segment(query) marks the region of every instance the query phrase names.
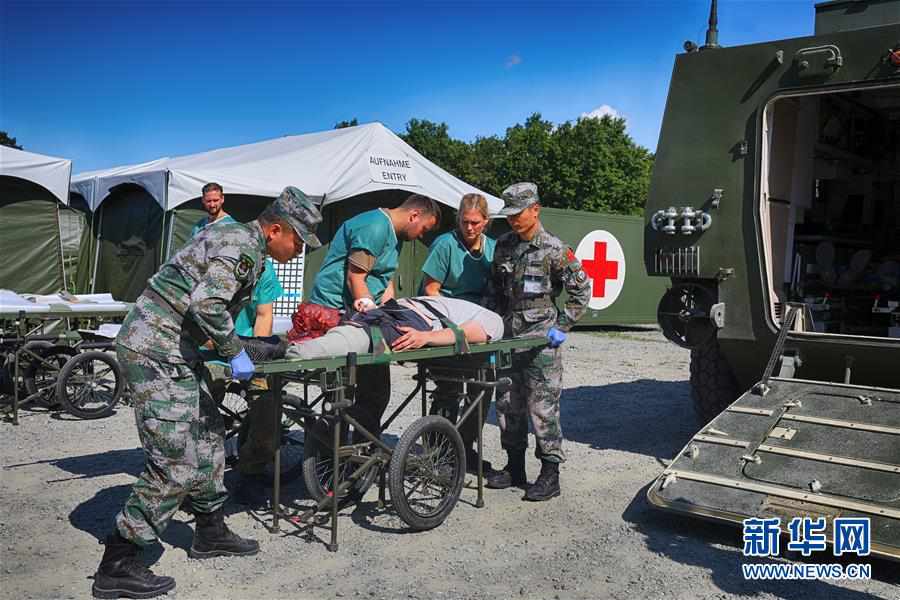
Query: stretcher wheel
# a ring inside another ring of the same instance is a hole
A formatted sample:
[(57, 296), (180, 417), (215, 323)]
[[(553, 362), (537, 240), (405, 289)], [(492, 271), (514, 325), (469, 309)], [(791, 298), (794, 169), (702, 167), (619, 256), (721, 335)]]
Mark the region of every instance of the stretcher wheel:
[(465, 477), (465, 455), (463, 442), (456, 428), (444, 417), (433, 415), (419, 418), (404, 432), (394, 450), (389, 466), (388, 484), (393, 505), (400, 517), (414, 530), (427, 530), (439, 526), (454, 508), (459, 498)]
[[(240, 386), (231, 383), (225, 386), (222, 399), (219, 403), (219, 410), (222, 415), (225, 426), (226, 434), (226, 440), (234, 438), (234, 452), (236, 457), (237, 447), (237, 436), (240, 432), (241, 426), (248, 413), (249, 409), (246, 399), (240, 392)], [(214, 397), (217, 390), (213, 389)]]
[(24, 347), (40, 357), (36, 358), (28, 354), (22, 354), (20, 359), (27, 361), (22, 371), (24, 386), (29, 400), (36, 400), (49, 407), (55, 406), (58, 402), (55, 387), (62, 369), (66, 362), (78, 353), (75, 349), (68, 346), (54, 345), (41, 341), (28, 342)]
[[(333, 460), (331, 444), (323, 441), (330, 438), (330, 432), (325, 428), (309, 427), (304, 440), (304, 457), (302, 471), (305, 486), (310, 497), (318, 503), (322, 501), (333, 487)], [(377, 468), (373, 467), (366, 470), (350, 489), (350, 495), (360, 498), (366, 493), (373, 483), (378, 472)], [(340, 474), (340, 481), (344, 480), (360, 465), (345, 459), (355, 453), (355, 449), (347, 448), (341, 448), (339, 452)]]
[(124, 382), (120, 366), (116, 360), (105, 352), (97, 351), (89, 351), (77, 355), (68, 360), (60, 371), (56, 386), (56, 394), (59, 401), (69, 413), (82, 419), (93, 419), (105, 417), (113, 413), (115, 406), (122, 394)]

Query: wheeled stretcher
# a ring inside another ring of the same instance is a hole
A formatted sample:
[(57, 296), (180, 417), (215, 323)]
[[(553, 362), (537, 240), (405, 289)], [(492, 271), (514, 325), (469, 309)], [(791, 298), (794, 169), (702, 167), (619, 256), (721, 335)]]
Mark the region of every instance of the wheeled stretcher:
[[(66, 293), (46, 295), (18, 294), (8, 290), (0, 290), (0, 364), (4, 377), (3, 393), (11, 397), (10, 415), (14, 424), (18, 424), (18, 409), (22, 403), (43, 402), (49, 405), (59, 403), (74, 416), (87, 419), (103, 417), (111, 413), (126, 387), (115, 357), (103, 351), (112, 347), (119, 326), (107, 323), (93, 329), (77, 329), (76, 324), (96, 323), (104, 319), (125, 317), (131, 304), (114, 300), (110, 294), (71, 295)], [(27, 395), (24, 399), (20, 397), (23, 388)]]
[[(502, 370), (511, 366), (513, 352), (539, 349), (546, 345), (546, 338), (520, 338), (468, 345), (458, 330), (456, 345), (393, 352), (377, 342), (377, 332), (373, 337), (373, 352), (318, 359), (283, 359), (257, 363), (257, 375), (266, 375), (269, 391), (282, 400), (277, 416), (279, 429), (284, 416), (304, 425), (304, 455), (303, 474), (307, 489), (317, 505), (299, 515), (286, 515), (280, 502), (280, 449), (274, 455), (273, 510), (272, 530), (277, 532), (283, 519), (299, 528), (326, 526), (330, 529), (329, 550), (338, 550), (337, 515), (343, 499), (363, 494), (377, 479), (379, 486), (379, 505), (385, 504), (387, 488), (394, 509), (407, 525), (416, 530), (426, 530), (440, 525), (454, 508), (464, 483), (466, 470), (464, 447), (458, 430), (461, 424), (481, 411), (486, 389), (508, 385), (510, 380), (502, 377)], [(349, 409), (357, 403), (366, 401), (365, 383), (358, 380), (359, 366), (395, 363), (416, 364), (415, 388), (381, 426), (383, 431), (418, 397), (421, 402), (421, 417), (403, 432), (397, 445), (391, 448), (380, 439), (380, 431), (368, 431), (351, 415)], [(461, 401), (467, 400), (470, 385), (481, 390), (472, 401), (467, 401), (456, 424), (438, 415), (428, 415), (427, 405), (428, 385), (439, 381), (452, 381), (462, 385)], [(476, 507), (483, 507), (482, 438), (479, 426), (477, 440), (478, 466)], [(283, 394), (283, 388), (288, 381), (303, 385), (303, 398)], [(311, 399), (310, 385), (318, 385), (321, 393)]]

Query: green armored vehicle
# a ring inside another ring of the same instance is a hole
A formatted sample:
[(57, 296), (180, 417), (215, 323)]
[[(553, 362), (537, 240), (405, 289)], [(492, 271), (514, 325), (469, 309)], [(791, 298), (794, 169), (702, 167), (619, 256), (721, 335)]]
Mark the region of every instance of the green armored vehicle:
[(659, 303), (658, 320), (667, 338), (691, 350), (691, 382), (696, 412), (705, 426), (650, 489), (649, 499), (659, 507), (737, 522), (750, 516), (851, 516), (871, 517), (873, 552), (900, 559), (900, 0), (837, 0), (816, 5), (814, 36), (728, 48), (718, 46), (714, 0), (705, 46), (685, 43), (686, 52), (676, 57), (646, 210), (645, 263), (649, 275), (670, 278), (671, 286)]

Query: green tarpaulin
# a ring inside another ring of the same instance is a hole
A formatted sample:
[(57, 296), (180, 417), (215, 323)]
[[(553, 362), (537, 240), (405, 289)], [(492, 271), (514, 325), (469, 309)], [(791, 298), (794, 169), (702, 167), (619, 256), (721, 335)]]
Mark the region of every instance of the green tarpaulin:
[(64, 289), (59, 220), (59, 203), (53, 195), (40, 185), (14, 177), (0, 176), (0, 254), (4, 258), (0, 263), (0, 288), (27, 293), (53, 293)]

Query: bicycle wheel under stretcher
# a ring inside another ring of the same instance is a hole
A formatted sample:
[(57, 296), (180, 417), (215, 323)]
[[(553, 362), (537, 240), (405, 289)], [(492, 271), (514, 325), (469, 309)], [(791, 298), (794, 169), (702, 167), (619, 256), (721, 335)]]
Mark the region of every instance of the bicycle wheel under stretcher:
[(56, 395), (58, 400), (69, 413), (82, 419), (94, 419), (108, 416), (113, 413), (115, 406), (121, 397), (124, 387), (124, 379), (119, 365), (115, 358), (104, 352), (96, 351), (87, 351), (70, 358), (61, 369), (56, 384)]
[(427, 530), (439, 526), (452, 511), (459, 499), (465, 476), (465, 459), (463, 442), (456, 428), (444, 417), (433, 415), (419, 418), (404, 432), (394, 450), (389, 466), (388, 482), (392, 503), (399, 516), (414, 530)]
[[(316, 502), (321, 502), (334, 487), (333, 466), (333, 451), (329, 441), (331, 434), (326, 426), (307, 428), (304, 441), (303, 476), (308, 495)], [(361, 450), (362, 444), (352, 445), (349, 439), (344, 439), (344, 444), (339, 450), (339, 481), (345, 481), (366, 459)], [(349, 489), (350, 498), (361, 499), (373, 483), (378, 472), (378, 468), (373, 466), (363, 473)]]

